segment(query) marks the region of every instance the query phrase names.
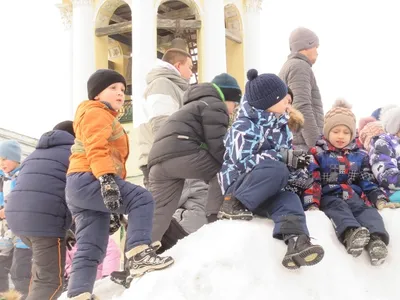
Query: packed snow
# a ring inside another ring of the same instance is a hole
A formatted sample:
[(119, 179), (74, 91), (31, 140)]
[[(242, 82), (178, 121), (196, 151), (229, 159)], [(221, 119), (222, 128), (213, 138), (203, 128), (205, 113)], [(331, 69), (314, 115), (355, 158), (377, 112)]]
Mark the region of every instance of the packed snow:
[(205, 226), (198, 231), (179, 242), (176, 246), (165, 253), (174, 257), (176, 263), (166, 270), (149, 273), (133, 282), (130, 289), (126, 290), (107, 279), (97, 282), (94, 293), (102, 300), (111, 299), (125, 300), (138, 299), (159, 300), (172, 299), (176, 300), (265, 299), (290, 299), (303, 300), (333, 299), (392, 300), (399, 299), (400, 293), (396, 283), (400, 282), (400, 210), (386, 210), (381, 212), (391, 239), (389, 247), (389, 255), (385, 263), (378, 267), (371, 266), (366, 251), (358, 258), (350, 257), (337, 239), (330, 220), (320, 211), (306, 212), (312, 242), (322, 245), (325, 250), (325, 256), (321, 263), (315, 266), (292, 271), (285, 269), (280, 263), (286, 251), (286, 246), (283, 242), (272, 238), (273, 221), (257, 218), (249, 222), (224, 220)]

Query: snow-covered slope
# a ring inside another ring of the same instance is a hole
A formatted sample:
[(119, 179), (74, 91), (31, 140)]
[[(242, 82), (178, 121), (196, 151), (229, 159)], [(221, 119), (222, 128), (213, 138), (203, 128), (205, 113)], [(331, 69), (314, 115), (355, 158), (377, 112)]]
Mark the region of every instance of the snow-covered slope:
[(263, 219), (255, 219), (251, 222), (241, 221), (221, 221), (205, 226), (197, 232), (181, 241), (167, 253), (175, 258), (175, 264), (168, 269), (147, 274), (133, 284), (129, 290), (125, 290), (106, 279), (98, 283), (94, 293), (102, 299), (111, 299), (127, 300), (136, 299), (160, 300), (171, 299), (175, 300), (266, 299), (289, 299), (306, 300), (329, 299), (396, 300), (400, 298), (400, 291), (397, 285), (400, 281), (400, 210), (384, 210), (382, 214), (391, 237), (389, 248), (389, 255), (385, 264), (378, 267), (371, 266), (366, 252), (358, 258), (354, 258), (347, 254), (343, 246), (339, 243), (329, 220), (323, 213), (318, 211), (306, 213), (311, 236), (314, 238), (313, 242), (323, 245), (325, 252), (325, 256), (321, 263), (312, 267), (306, 267), (293, 271), (287, 270), (280, 264), (286, 249), (284, 243), (272, 238), (273, 221)]

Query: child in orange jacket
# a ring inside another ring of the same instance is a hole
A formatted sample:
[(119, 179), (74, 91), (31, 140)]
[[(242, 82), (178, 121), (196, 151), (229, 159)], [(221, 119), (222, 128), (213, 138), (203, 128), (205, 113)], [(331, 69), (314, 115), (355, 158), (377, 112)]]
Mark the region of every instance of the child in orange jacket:
[(161, 246), (160, 242), (151, 243), (152, 222), (154, 207), (154, 201), (150, 193), (145, 189), (124, 180), (126, 176), (125, 164), (129, 154), (128, 137), (122, 126), (117, 119), (118, 111), (124, 103), (124, 94), (126, 83), (123, 76), (112, 70), (103, 69), (95, 72), (88, 80), (88, 95), (90, 100), (84, 101), (79, 105), (74, 119), (75, 143), (72, 147), (66, 187), (67, 202), (75, 220), (76, 230), (77, 251), (73, 259), (71, 275), (68, 287), (68, 299), (83, 300), (90, 300), (97, 271), (97, 266), (103, 261), (107, 247), (111, 213), (128, 214), (128, 222), (126, 250), (127, 263), (125, 267), (131, 277), (141, 275), (149, 271), (162, 269), (172, 264), (174, 260), (170, 257), (161, 257), (156, 254), (157, 249)]

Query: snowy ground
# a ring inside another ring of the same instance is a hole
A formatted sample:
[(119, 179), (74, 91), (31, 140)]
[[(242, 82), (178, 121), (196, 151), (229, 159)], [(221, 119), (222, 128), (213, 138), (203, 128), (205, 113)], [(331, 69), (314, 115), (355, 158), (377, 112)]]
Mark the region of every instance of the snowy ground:
[(313, 267), (305, 267), (291, 272), (280, 264), (286, 249), (284, 243), (272, 238), (273, 221), (262, 219), (256, 219), (250, 222), (242, 221), (220, 221), (206, 226), (180, 242), (167, 253), (175, 258), (175, 265), (165, 270), (147, 274), (132, 285), (130, 289), (126, 290), (106, 279), (96, 284), (95, 293), (101, 300), (112, 299), (124, 300), (139, 299), (143, 300), (172, 299), (176, 300), (265, 299), (275, 299), (279, 300), (290, 299), (304, 300), (331, 299), (394, 300), (400, 297), (397, 284), (400, 280), (400, 210), (384, 210), (382, 214), (391, 237), (388, 260), (380, 267), (371, 267), (366, 252), (358, 258), (353, 258), (347, 254), (343, 246), (338, 242), (331, 224), (322, 212), (306, 212), (309, 228), (314, 243), (321, 244), (325, 250), (325, 257), (321, 263)]

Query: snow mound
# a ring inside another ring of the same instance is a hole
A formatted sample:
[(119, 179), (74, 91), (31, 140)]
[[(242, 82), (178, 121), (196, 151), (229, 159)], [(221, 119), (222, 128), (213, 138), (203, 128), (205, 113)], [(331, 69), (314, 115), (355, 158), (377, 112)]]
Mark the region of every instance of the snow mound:
[(138, 299), (159, 300), (172, 299), (176, 300), (265, 299), (314, 299), (343, 299), (384, 300), (398, 299), (399, 292), (396, 282), (400, 282), (400, 210), (386, 210), (381, 212), (391, 239), (388, 258), (384, 265), (377, 267), (371, 266), (366, 251), (358, 258), (350, 257), (337, 239), (329, 219), (320, 211), (306, 212), (309, 229), (314, 242), (324, 246), (325, 256), (321, 263), (315, 266), (292, 271), (285, 269), (280, 263), (286, 251), (286, 246), (283, 242), (272, 238), (273, 221), (265, 219), (255, 219), (249, 222), (243, 221), (220, 221), (205, 226), (180, 242), (166, 253), (175, 257), (175, 264), (166, 270), (150, 273), (135, 281), (128, 290), (124, 291), (118, 286), (107, 279), (97, 283), (94, 293), (102, 299), (114, 299), (125, 300)]

